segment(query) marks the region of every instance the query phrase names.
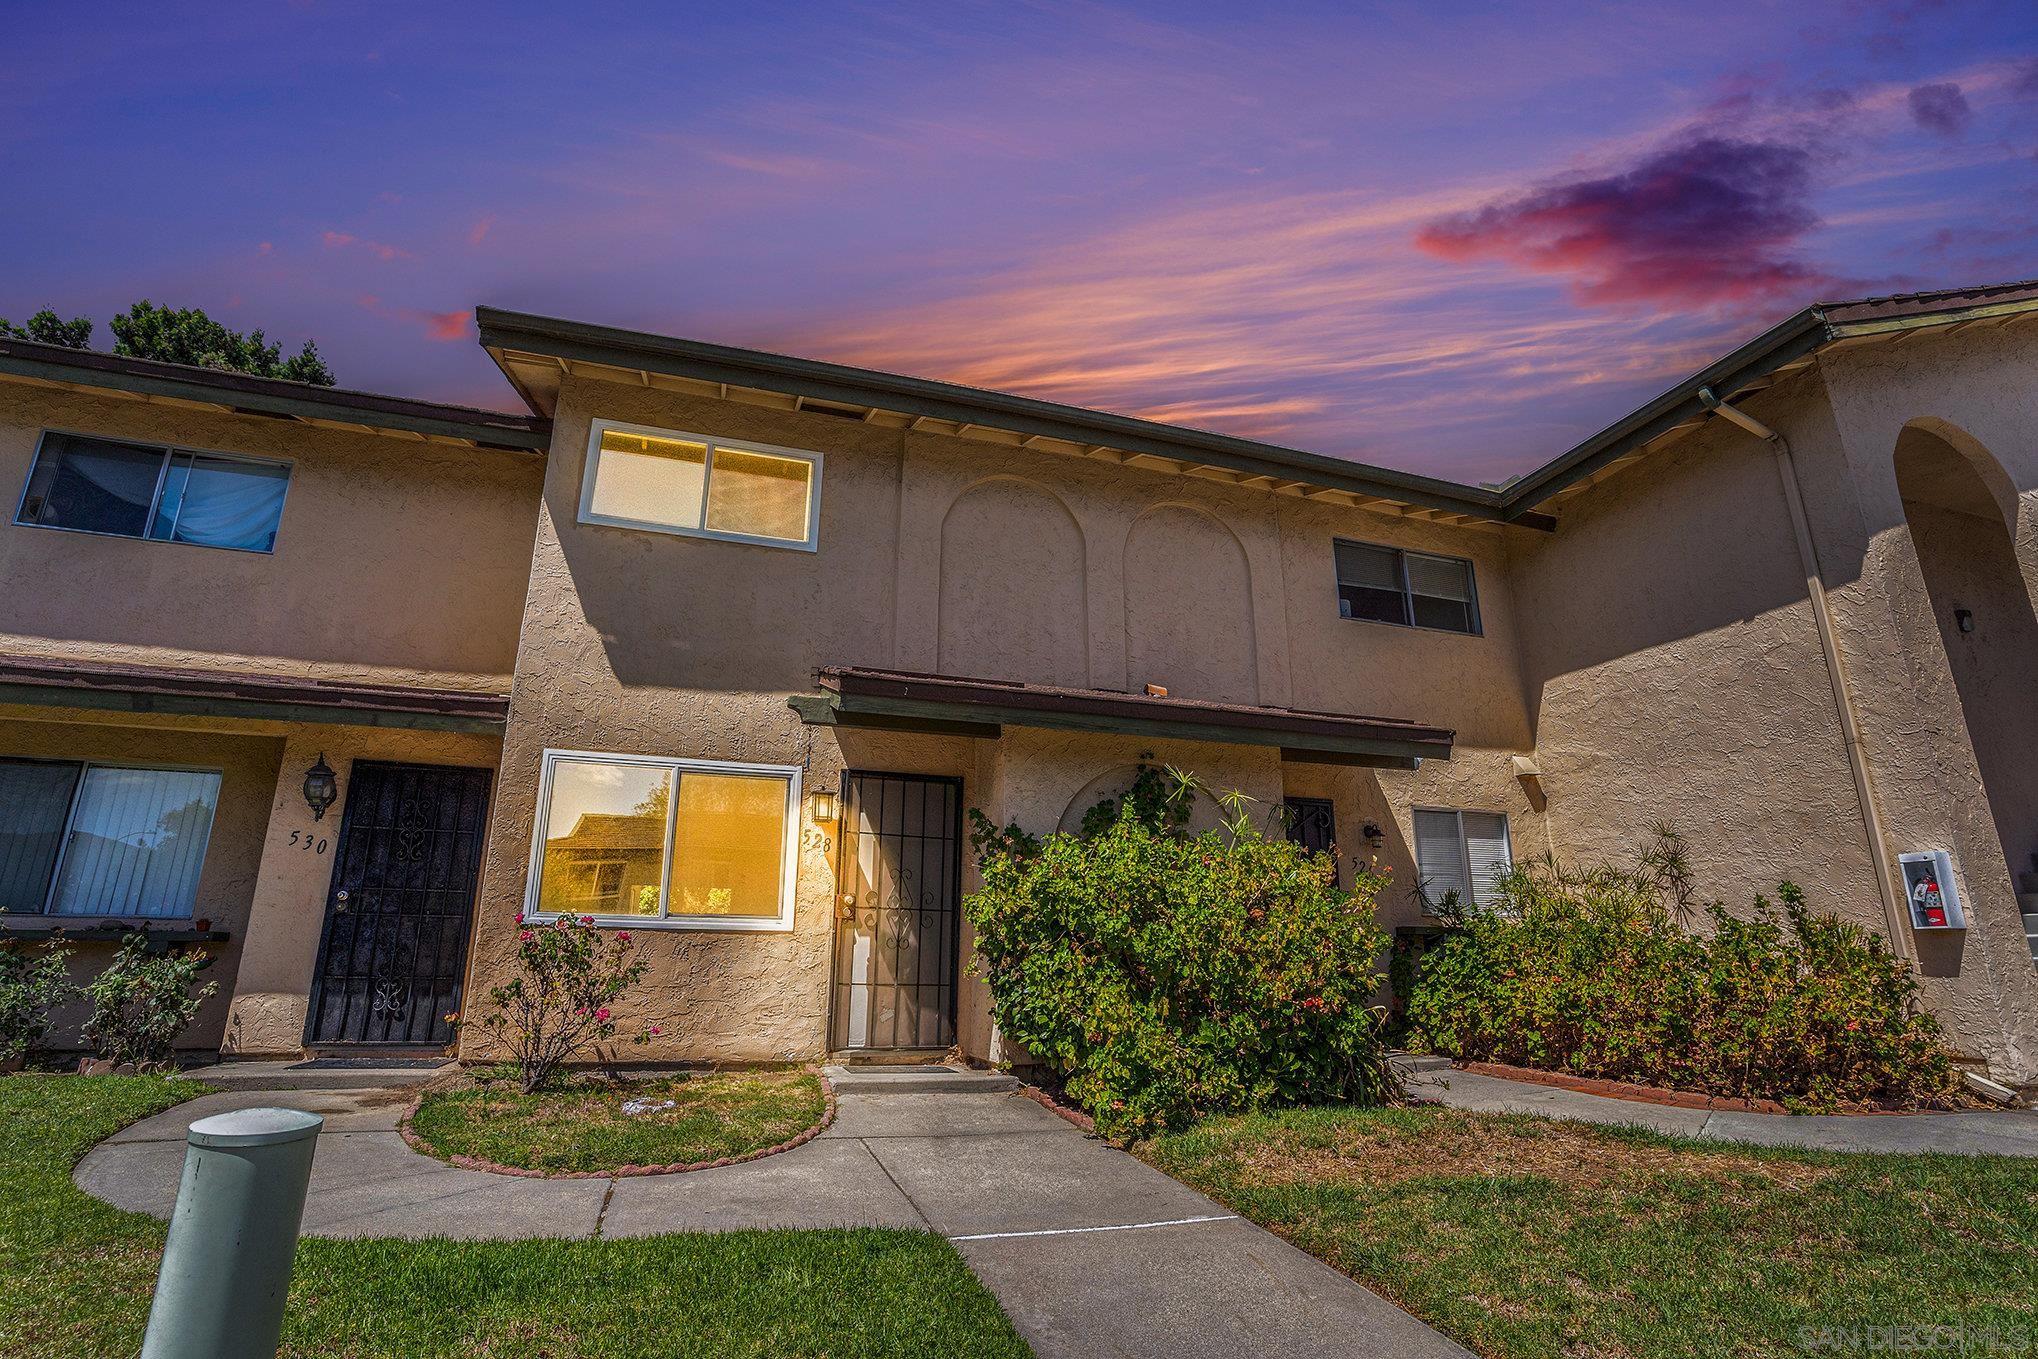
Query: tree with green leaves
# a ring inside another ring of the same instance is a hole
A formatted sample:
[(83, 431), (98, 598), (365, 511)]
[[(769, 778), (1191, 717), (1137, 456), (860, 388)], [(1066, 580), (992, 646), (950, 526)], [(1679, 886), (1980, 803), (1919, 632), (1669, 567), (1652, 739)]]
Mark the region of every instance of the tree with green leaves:
[(323, 386), (334, 386), (335, 378), (312, 341), (307, 339), (301, 351), (285, 361), (278, 344), (268, 343), (264, 331), (257, 329), (245, 335), (225, 327), (198, 308), (170, 309), (144, 299), (110, 322), (115, 337), (114, 354), (234, 371), (261, 377), (281, 378)]
[(89, 317), (78, 317), (65, 322), (52, 308), (45, 308), (31, 316), (25, 326), (18, 326), (0, 317), (0, 338), (21, 339), (78, 350), (89, 349), (94, 323)]
[[(279, 344), (270, 343), (260, 328), (243, 335), (210, 318), (201, 308), (175, 309), (158, 306), (145, 298), (111, 321), (114, 340), (112, 352), (117, 355), (238, 372), (254, 376), (284, 379), (331, 387), (336, 381), (313, 341), (307, 340), (299, 353), (285, 360)], [(90, 349), (94, 323), (89, 316), (63, 320), (54, 309), (46, 308), (32, 315), (23, 327), (0, 318), (0, 338), (21, 339), (78, 350)]]

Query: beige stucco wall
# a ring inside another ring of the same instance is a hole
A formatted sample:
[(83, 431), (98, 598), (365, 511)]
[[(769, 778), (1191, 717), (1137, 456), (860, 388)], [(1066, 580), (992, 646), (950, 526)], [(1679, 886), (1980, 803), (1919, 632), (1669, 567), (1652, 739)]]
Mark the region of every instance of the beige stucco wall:
[[(1775, 459), (1765, 444), (1719, 420), (1563, 504), (1556, 534), (1511, 540), (1513, 585), (1523, 620), (1523, 669), (1556, 852), (1574, 860), (1627, 855), (1660, 819), (1686, 834), (1701, 893), (1738, 909), (1785, 877), (1802, 885), (1813, 902), (1887, 934), (1887, 919)], [(1952, 421), (1998, 456), (2028, 507), (2038, 486), (2038, 412), (2022, 397), (2035, 347), (2015, 332), (1976, 331), (1823, 351), (1815, 368), (1744, 404), (1790, 441), (1890, 854), (1931, 847), (1953, 852), (1970, 913), (1968, 931), (1920, 935), (1904, 926), (1894, 943), (1917, 958), (1926, 998), (1959, 1049), (2014, 1081), (2038, 1079), (2038, 995), (2005, 860), (1895, 479), (1893, 455), (1905, 424), (1924, 418)], [(2027, 580), (2038, 580), (2038, 547), (2025, 510), (2016, 542)]]
[[(500, 750), (499, 738), (489, 735), (356, 726), (293, 724), (284, 729), (279, 770), (269, 796), (247, 929), (222, 1049), (237, 1056), (289, 1055), (302, 1049), (309, 997), (354, 760), (370, 760), (494, 769)], [(322, 755), (339, 776), (339, 800), (317, 821), (302, 794), (303, 775)]]
[[(281, 736), (115, 723), (88, 713), (61, 715), (45, 709), (0, 708), (0, 756), (177, 765), (220, 771), (221, 784), (192, 916), (230, 934), (228, 941), (204, 946), (213, 961), (203, 978), (219, 986), (177, 1045), (197, 1052), (218, 1049), (226, 1029), (229, 1006), (247, 959), (248, 926), (272, 792), (284, 746)], [(110, 960), (115, 944), (89, 941), (74, 944), (73, 980), (83, 983)], [(83, 1005), (64, 1006), (48, 1041), (55, 1047), (76, 1046)]]
[[(539, 458), (0, 382), (0, 493), (9, 509), (0, 522), (0, 651), (17, 655), (477, 688), (498, 688), (512, 667), (542, 462)], [(46, 428), (285, 459), (293, 470), (275, 551), (258, 554), (16, 526), (12, 509), (28, 479), (39, 435)]]
[[(1459, 729), (1461, 757), (1408, 774), (1287, 765), (1265, 747), (1183, 747), (1172, 754), (1218, 789), (1238, 788), (1270, 806), (1288, 791), (1332, 787), (1348, 842), (1365, 819), (1379, 819), (1412, 884), (1408, 807), (1419, 802), (1510, 811), (1518, 843), (1544, 840), (1507, 760), (1530, 743), (1504, 558), (1508, 530), (1456, 530), (1149, 471), (575, 377), (561, 390), (477, 926), (470, 996), (506, 968), (525, 891), (541, 756), (547, 747), (803, 765), (808, 789), (837, 787), (841, 767), (963, 776), (966, 804), (1048, 831), (1092, 780), (1170, 744), (1011, 729), (997, 743), (805, 729), (785, 704), (822, 664), (858, 664), (1125, 689), (1160, 683), (1176, 695), (1409, 718)], [(791, 932), (637, 931), (649, 962), (644, 1015), (667, 1030), (665, 1042), (635, 1054), (757, 1060), (811, 1057), (825, 1044), (834, 893), (829, 836), (805, 836)], [(589, 421), (594, 417), (820, 451), (824, 457), (819, 551), (809, 553), (577, 523)], [(1339, 619), (1332, 550), (1335, 535), (1469, 556), (1477, 568), (1484, 636), (1463, 637)], [(964, 980), (960, 1040), (980, 1056), (992, 1047), (981, 985)]]

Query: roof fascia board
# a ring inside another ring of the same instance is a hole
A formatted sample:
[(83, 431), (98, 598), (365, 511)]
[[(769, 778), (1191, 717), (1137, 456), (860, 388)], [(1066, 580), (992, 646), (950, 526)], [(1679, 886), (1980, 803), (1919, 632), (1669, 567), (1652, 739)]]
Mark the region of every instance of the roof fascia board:
[(1821, 347), (1829, 337), (1820, 309), (1810, 307), (1728, 355), (1517, 482), (1508, 492), (1508, 504), (1527, 510), (1672, 429), (1709, 413), (1697, 395), (1699, 387), (1710, 387), (1722, 398)]
[(387, 708), (301, 703), (111, 689), (88, 689), (65, 685), (0, 681), (0, 704), (58, 708), (282, 721), (287, 722), (501, 735), (507, 719)]
[(347, 422), (380, 429), (466, 440), (485, 447), (523, 452), (545, 452), (551, 440), (548, 429), (463, 420), (455, 417), (255, 389), (166, 374), (145, 373), (11, 352), (0, 353), (0, 373), (49, 382), (121, 391), (143, 396), (159, 396), (223, 407), (231, 411), (304, 419)]
[(1501, 493), (1243, 439), (994, 392), (779, 355), (624, 331), (483, 307), (476, 311), (483, 346), (746, 387), (960, 423), (991, 424), (1023, 435), (1086, 444), (1102, 443), (1121, 451), (1218, 466), (1247, 475), (1289, 480), (1486, 520), (1541, 527), (1526, 516), (1505, 514)]

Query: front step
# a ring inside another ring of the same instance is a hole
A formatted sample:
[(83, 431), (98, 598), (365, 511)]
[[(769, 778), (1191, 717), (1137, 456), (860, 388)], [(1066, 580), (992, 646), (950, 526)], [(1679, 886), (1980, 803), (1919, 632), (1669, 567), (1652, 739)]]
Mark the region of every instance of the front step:
[(1014, 1077), (1005, 1073), (975, 1070), (958, 1064), (932, 1063), (919, 1065), (855, 1065), (831, 1064), (823, 1067), (824, 1073), (838, 1094), (949, 1093), (974, 1094), (1000, 1093), (1018, 1089), (1021, 1083)]
[(431, 1065), (409, 1060), (400, 1065), (326, 1065), (316, 1059), (283, 1061), (245, 1060), (191, 1068), (181, 1074), (224, 1090), (256, 1090), (260, 1091), (373, 1089), (422, 1084), (458, 1065), (447, 1057)]

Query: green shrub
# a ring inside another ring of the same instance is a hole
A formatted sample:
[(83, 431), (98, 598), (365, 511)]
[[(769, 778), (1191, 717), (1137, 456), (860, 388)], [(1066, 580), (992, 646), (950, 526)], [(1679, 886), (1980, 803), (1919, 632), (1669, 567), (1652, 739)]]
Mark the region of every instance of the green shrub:
[(38, 951), (18, 942), (0, 943), (0, 1061), (13, 1061), (24, 1057), (48, 1032), (51, 1010), (78, 992), (68, 979), (69, 950), (54, 944)]
[(138, 933), (127, 936), (109, 966), (82, 989), (94, 1008), (81, 1034), (98, 1055), (119, 1066), (131, 1064), (140, 1068), (167, 1065), (172, 1059), (174, 1042), (189, 1025), (202, 1003), (217, 992), (217, 982), (196, 986), (197, 974), (211, 963), (203, 951), (179, 956), (150, 954), (146, 938)]
[(1452, 932), (1425, 954), (1408, 998), (1407, 1018), (1411, 1041), (1447, 1055), (1744, 1098), (1769, 1098), (1807, 1109), (1862, 1102), (1907, 1106), (1944, 1101), (1954, 1080), (1936, 1020), (1918, 1008), (1916, 980), (1875, 934), (1808, 907), (1798, 887), (1781, 884), (1776, 905), (1757, 896), (1752, 919), (1736, 918), (1716, 904), (1705, 909), (1709, 933), (1684, 928), (1691, 892), (1673, 835), (1632, 868), (1565, 869), (1548, 860), (1518, 865), (1501, 883), (1501, 900), (1493, 909), (1455, 912)]
[(1335, 864), (1280, 839), (1265, 838), (1237, 809), (1224, 830), (1190, 836), (1184, 829), (1189, 781), (1143, 769), (1130, 794), (1085, 818), (1087, 834), (1055, 834), (1040, 842), (971, 813), (983, 884), (963, 902), (977, 935), (977, 966), (988, 981), (1000, 1030), (1061, 1076), (1069, 1097), (1089, 1111), (1104, 1136), (1134, 1139), (1174, 1128), (1206, 1113), (1312, 1101), (1383, 1101), (1396, 1093), (1374, 1002), (1385, 939), (1374, 923), (1373, 900), (1383, 882), (1363, 873), (1351, 893), (1337, 888)]

